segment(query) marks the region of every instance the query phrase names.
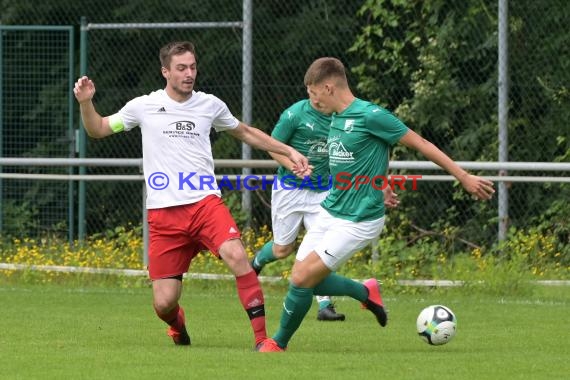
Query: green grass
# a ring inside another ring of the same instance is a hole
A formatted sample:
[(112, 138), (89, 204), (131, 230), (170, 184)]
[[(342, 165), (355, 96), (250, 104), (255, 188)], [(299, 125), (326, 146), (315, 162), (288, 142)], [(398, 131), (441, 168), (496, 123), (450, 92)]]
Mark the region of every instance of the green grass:
[[(153, 313), (150, 288), (77, 287), (4, 284), (0, 277), (0, 379), (154, 379), (184, 378), (193, 379), (436, 379), (567, 379), (570, 372), (568, 327), (570, 307), (570, 291), (564, 287), (537, 287), (531, 296), (505, 297), (481, 294), (470, 294), (464, 289), (425, 290), (413, 295), (393, 295), (386, 289), (385, 300), (389, 310), (390, 321), (386, 329), (379, 328), (370, 312), (360, 309), (358, 303), (350, 299), (336, 298), (337, 309), (347, 315), (346, 323), (317, 322), (315, 304), (284, 354), (262, 354), (254, 352), (249, 324), (238, 300), (232, 281), (185, 281), (185, 289), (181, 303), (185, 307), (193, 346), (176, 348), (165, 334), (166, 327)], [(426, 344), (415, 334), (415, 319), (422, 308), (436, 302), (451, 307), (458, 317), (458, 335), (447, 345), (435, 347)], [(285, 288), (265, 285), (269, 334), (276, 330)]]

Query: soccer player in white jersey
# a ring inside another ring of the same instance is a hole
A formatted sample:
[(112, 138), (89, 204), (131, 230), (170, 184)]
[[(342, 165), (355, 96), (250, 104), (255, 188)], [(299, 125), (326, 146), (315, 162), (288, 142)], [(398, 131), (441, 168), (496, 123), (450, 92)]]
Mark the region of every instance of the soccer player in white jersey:
[[(334, 114), (328, 137), (329, 162), (333, 183), (329, 194), (323, 203), (318, 220), (306, 234), (298, 251), (291, 275), (289, 289), (283, 304), (280, 326), (277, 332), (260, 345), (259, 352), (276, 352), (285, 350), (309, 309), (314, 294), (351, 296), (373, 313), (381, 326), (386, 326), (388, 317), (384, 307), (378, 282), (373, 278), (361, 283), (333, 273), (356, 252), (367, 245), (380, 234), (384, 224), (384, 208), (381, 182), (371, 186), (346, 186), (346, 179), (365, 178), (371, 180), (386, 173), (390, 147), (399, 142), (408, 147), (416, 150), (454, 176), (469, 193), (481, 200), (489, 200), (494, 192), (493, 183), (483, 178), (469, 174), (438, 148), (411, 130), (401, 121), (385, 109), (373, 103), (356, 98), (349, 89), (344, 66), (340, 60), (330, 57), (324, 57), (312, 62), (305, 75), (304, 82), (311, 101), (320, 112)], [(339, 184), (339, 173), (344, 181)]]
[(101, 138), (138, 127), (142, 130), (143, 166), (146, 184), (149, 231), (149, 276), (152, 281), (154, 308), (158, 317), (168, 324), (168, 334), (177, 345), (190, 345), (191, 341), (186, 328), (184, 311), (179, 302), (182, 290), (182, 279), (192, 260), (202, 250), (208, 250), (223, 260), (235, 276), (239, 299), (249, 318), (257, 347), (266, 337), (264, 298), (257, 276), (251, 267), (236, 224), (224, 203), (214, 177), (214, 164), (209, 136), (211, 130), (224, 131), (254, 147), (284, 155), (293, 163), (293, 172), (301, 177), (311, 174), (307, 159), (297, 151), (262, 132), (241, 122), (233, 116), (225, 103), (213, 95), (194, 90), (197, 68), (195, 48), (191, 42), (171, 42), (160, 49), (161, 72), (166, 81), (165, 88), (131, 100), (115, 114), (103, 117), (96, 111), (92, 101), (95, 91), (94, 81), (85, 76), (79, 78), (74, 87), (74, 94), (80, 105), (81, 116), (88, 135), (94, 138)]

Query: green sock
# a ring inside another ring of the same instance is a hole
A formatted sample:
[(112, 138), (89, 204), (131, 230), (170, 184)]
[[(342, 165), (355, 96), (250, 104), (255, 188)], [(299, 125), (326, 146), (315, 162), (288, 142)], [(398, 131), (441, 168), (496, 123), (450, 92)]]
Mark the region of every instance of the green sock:
[(290, 340), (301, 324), (305, 316), (311, 307), (313, 294), (313, 288), (300, 288), (290, 284), (283, 306), (280, 322), (280, 326), (273, 338), (281, 348), (286, 348)]
[(273, 254), (272, 247), (273, 249), (273, 241), (270, 241), (265, 244), (255, 256), (253, 263), (254, 266), (259, 269), (269, 263), (278, 260)]
[(367, 301), (368, 295), (368, 291), (365, 286), (361, 283), (334, 273), (331, 274), (321, 281), (314, 289), (314, 295), (343, 296), (349, 296), (361, 302)]

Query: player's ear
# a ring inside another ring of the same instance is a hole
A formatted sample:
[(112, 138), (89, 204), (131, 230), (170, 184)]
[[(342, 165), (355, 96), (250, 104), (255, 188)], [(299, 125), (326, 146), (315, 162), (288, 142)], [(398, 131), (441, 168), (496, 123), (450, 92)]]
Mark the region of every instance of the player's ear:
[(161, 67), (161, 71), (162, 75), (165, 79), (168, 79), (169, 70), (164, 67)]

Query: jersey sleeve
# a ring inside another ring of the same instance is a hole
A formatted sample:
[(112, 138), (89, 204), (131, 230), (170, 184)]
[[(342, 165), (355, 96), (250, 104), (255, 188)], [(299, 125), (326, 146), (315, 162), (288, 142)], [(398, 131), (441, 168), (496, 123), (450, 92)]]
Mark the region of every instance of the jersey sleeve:
[(296, 121), (296, 115), (291, 109), (287, 109), (282, 113), (271, 134), (272, 137), (281, 142), (287, 144), (290, 140), (295, 131)]
[(367, 115), (367, 124), (371, 125), (370, 132), (375, 136), (385, 141), (390, 145), (396, 144), (410, 129), (399, 119), (390, 112), (381, 108), (375, 107), (370, 110)]
[(141, 118), (143, 107), (142, 97), (137, 98), (133, 99), (127, 103), (125, 105), (119, 112), (111, 116), (109, 120), (111, 129), (116, 133), (123, 131), (128, 131), (140, 125), (142, 117)]
[(214, 96), (212, 96), (213, 100), (213, 110), (214, 116), (212, 124), (216, 132), (233, 129), (237, 128), (239, 124), (239, 120), (233, 115), (227, 106), (225, 102)]

